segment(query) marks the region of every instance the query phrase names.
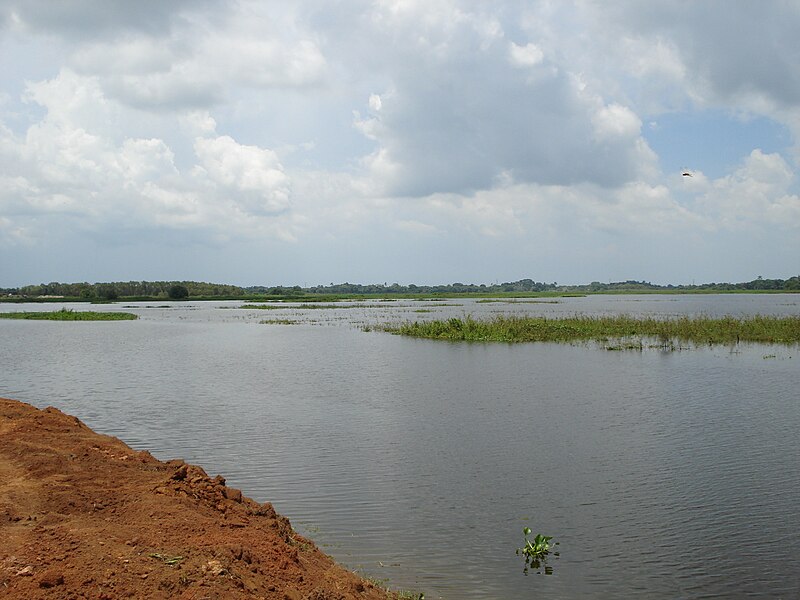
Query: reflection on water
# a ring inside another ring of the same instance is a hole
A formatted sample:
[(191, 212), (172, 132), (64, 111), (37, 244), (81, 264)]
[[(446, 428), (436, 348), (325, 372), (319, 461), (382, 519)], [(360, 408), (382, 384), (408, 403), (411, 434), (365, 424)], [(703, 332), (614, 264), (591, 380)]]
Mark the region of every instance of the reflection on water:
[[(796, 474), (800, 458), (800, 371), (797, 347), (745, 345), (674, 352), (602, 352), (589, 346), (558, 344), (458, 344), (409, 339), (358, 329), (381, 321), (507, 313), (518, 314), (800, 314), (800, 296), (568, 297), (555, 303), (395, 302), (345, 309), (242, 310), (239, 303), (99, 306), (99, 310), (126, 310), (140, 314), (140, 321), (68, 323), (0, 321), (0, 394), (76, 414), (91, 426), (163, 458), (183, 457), (225, 477), (257, 500), (268, 500), (340, 561), (399, 588), (425, 591), (426, 598), (629, 597), (682, 598), (759, 596), (792, 598), (800, 593), (800, 480)], [(561, 555), (549, 577), (523, 577), (518, 549), (523, 525), (556, 537)], [(259, 325), (268, 317), (301, 321), (294, 325)], [(0, 310), (39, 310), (43, 307), (0, 305)]]
[(544, 556), (539, 558), (533, 558), (525, 557), (525, 565), (523, 568), (523, 575), (527, 576), (531, 571), (538, 575), (553, 575), (553, 566), (547, 563), (548, 557)]

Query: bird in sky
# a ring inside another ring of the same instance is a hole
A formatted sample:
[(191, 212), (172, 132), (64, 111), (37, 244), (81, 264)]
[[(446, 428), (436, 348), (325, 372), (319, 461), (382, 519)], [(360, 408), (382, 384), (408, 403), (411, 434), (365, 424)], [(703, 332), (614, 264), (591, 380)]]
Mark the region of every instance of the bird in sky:
[(693, 176), (692, 173), (688, 172), (689, 171), (684, 171), (682, 174), (683, 177), (691, 177)]

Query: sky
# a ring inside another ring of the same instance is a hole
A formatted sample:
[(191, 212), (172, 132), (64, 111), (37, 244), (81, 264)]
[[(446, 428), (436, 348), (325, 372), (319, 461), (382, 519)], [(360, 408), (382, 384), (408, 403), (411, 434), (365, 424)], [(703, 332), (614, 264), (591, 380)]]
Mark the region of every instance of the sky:
[(335, 283), (491, 283), (523, 279), (571, 284), (632, 279), (677, 284), (791, 277), (800, 274), (800, 5), (797, 0), (647, 0), (472, 0), (297, 0), (293, 1), (141, 0), (0, 0), (0, 288), (54, 281), (200, 280), (243, 285), (311, 285)]

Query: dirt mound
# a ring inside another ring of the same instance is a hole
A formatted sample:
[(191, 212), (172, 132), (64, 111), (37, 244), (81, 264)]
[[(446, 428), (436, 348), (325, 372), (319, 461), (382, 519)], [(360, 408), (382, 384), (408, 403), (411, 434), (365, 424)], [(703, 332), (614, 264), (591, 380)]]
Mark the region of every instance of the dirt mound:
[(287, 518), (278, 515), (269, 503), (261, 504), (243, 496), (241, 491), (226, 486), (223, 477), (210, 477), (199, 467), (179, 461), (160, 462), (146, 452), (136, 452), (117, 439), (95, 433), (76, 418), (52, 408), (41, 410), (20, 402), (0, 398), (0, 598), (70, 598), (105, 599), (128, 598), (335, 600), (388, 599), (388, 593), (336, 564), (310, 541), (293, 531)]

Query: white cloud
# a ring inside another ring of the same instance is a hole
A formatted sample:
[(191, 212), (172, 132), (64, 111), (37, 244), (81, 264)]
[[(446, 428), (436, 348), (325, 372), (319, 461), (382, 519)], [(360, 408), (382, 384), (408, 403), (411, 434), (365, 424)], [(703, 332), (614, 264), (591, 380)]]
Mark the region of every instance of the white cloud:
[(371, 94), (368, 102), (370, 109), (376, 112), (380, 111), (382, 105), (382, 101), (380, 95), (376, 94)]
[(519, 67), (532, 67), (542, 63), (544, 59), (544, 53), (535, 43), (529, 43), (524, 46), (520, 46), (513, 42), (509, 42), (509, 54), (512, 64)]
[(35, 231), (37, 236), (45, 234), (45, 228), (31, 226), (37, 218), (47, 221), (58, 215), (69, 215), (72, 225), (87, 233), (170, 227), (182, 229), (193, 228), (201, 235), (235, 231), (240, 235), (272, 235), (291, 240), (293, 217), (277, 217), (289, 210), (289, 181), (274, 150), (237, 143), (231, 136), (214, 136), (215, 120), (206, 112), (187, 114), (183, 128), (191, 135), (212, 134), (195, 140), (196, 163), (184, 170), (177, 168), (175, 152), (162, 138), (127, 135), (118, 126), (118, 122), (136, 123), (136, 113), (105, 96), (96, 79), (65, 70), (52, 79), (29, 85), (26, 98), (46, 111), (43, 118), (29, 127), (23, 136), (14, 136), (8, 128), (0, 126), (0, 177), (0, 214), (5, 219), (1, 234), (7, 239), (21, 241), (23, 231)]
[(213, 134), (216, 130), (217, 125), (216, 120), (212, 117), (208, 111), (202, 110), (184, 112), (179, 119), (182, 127), (190, 136), (195, 137), (203, 136)]
[(791, 186), (795, 178), (793, 171), (779, 154), (765, 154), (756, 148), (746, 159), (742, 165), (731, 174), (720, 179), (707, 182), (705, 189), (701, 189), (696, 199), (697, 209), (722, 228), (737, 231), (746, 231), (756, 227), (795, 231), (795, 235), (800, 235), (800, 196), (790, 193)]
[(614, 187), (653, 170), (653, 155), (639, 134), (640, 122), (632, 110), (618, 103), (605, 104), (595, 91), (587, 90), (580, 78), (545, 58), (546, 54), (535, 39), (521, 46), (507, 39), (502, 26), (481, 27), (487, 19), (480, 6), (439, 2), (428, 8), (416, 3), (382, 4), (355, 25), (361, 28), (344, 43), (357, 46), (349, 52), (359, 55), (390, 34), (394, 45), (380, 55), (380, 64), (374, 67), (390, 77), (380, 97), (380, 110), (365, 118), (356, 115), (355, 127), (379, 146), (366, 161), (379, 188), (389, 194), (421, 197), (432, 193), (476, 191), (493, 187), (501, 175), (519, 183), (572, 184), (586, 181)]
[(637, 115), (627, 107), (616, 104), (612, 104), (608, 106), (604, 106), (594, 113), (592, 120), (596, 137), (601, 140), (627, 138), (635, 138), (639, 136), (641, 129), (641, 121)]
[(210, 139), (198, 138), (195, 143), (195, 150), (200, 161), (200, 167), (209, 175), (211, 180), (226, 189), (234, 191), (237, 202), (248, 210), (258, 214), (276, 213), (286, 210), (289, 205), (288, 179), (274, 152), (268, 149), (239, 144), (227, 135)]
[(272, 2), (241, 1), (229, 6), (213, 0), (163, 2), (111, 3), (94, 0), (55, 7), (45, 2), (10, 0), (0, 7), (0, 26), (5, 15), (8, 35), (27, 40), (40, 40), (49, 45), (61, 44), (63, 64), (79, 74), (95, 78), (105, 96), (142, 109), (176, 111), (186, 108), (202, 109), (220, 105), (236, 95), (238, 89), (301, 89), (325, 84), (329, 69), (315, 36), (298, 25), (300, 5)]
[[(704, 164), (691, 178), (660, 173), (659, 158), (643, 137), (642, 122), (662, 122), (659, 114), (715, 107), (727, 113), (760, 114), (788, 125), (800, 140), (799, 9), (784, 2), (752, 6), (715, 0), (699, 3), (570, 0), (527, 3), (436, 0), (313, 2), (148, 2), (119, 4), (96, 0), (53, 6), (40, 0), (0, 2), (0, 206), (0, 238), (18, 245), (42, 235), (46, 227), (75, 235), (159, 238), (165, 230), (180, 231), (182, 240), (279, 239), (355, 246), (353, 240), (451, 245), (452, 255), (484, 252), (506, 265), (500, 240), (511, 240), (520, 257), (571, 256), (574, 262), (629, 261), (643, 239), (684, 240), (683, 249), (727, 244), (726, 235), (762, 240), (755, 256), (782, 240), (787, 256), (799, 257), (797, 230), (800, 222), (796, 173), (800, 158), (757, 149), (724, 175)], [(709, 245), (691, 246), (691, 235)]]
[(113, 43), (100, 42), (78, 47), (71, 58), (71, 63), (78, 72), (95, 75), (111, 76), (120, 73), (132, 76), (153, 73), (162, 73), (169, 72), (177, 58), (176, 53), (169, 45), (160, 44), (160, 40), (147, 37), (133, 37), (126, 39), (121, 39)]
[(43, 81), (27, 83), (24, 99), (29, 103), (34, 103), (44, 108), (47, 112), (46, 118), (40, 122), (53, 126), (76, 127), (90, 127), (109, 121), (118, 116), (107, 100), (96, 77), (82, 76), (69, 69), (62, 69), (55, 77)]
[[(722, 0), (689, 3), (661, 1), (644, 3), (628, 0), (612, 3), (576, 0), (559, 4), (558, 18), (548, 11), (549, 2), (530, 9), (526, 23), (528, 32), (542, 35), (564, 58), (575, 69), (591, 77), (594, 86), (614, 94), (617, 100), (634, 107), (637, 112), (656, 112), (715, 107), (752, 112), (789, 123), (787, 113), (800, 103), (800, 74), (795, 66), (800, 60), (800, 49), (796, 33), (800, 27), (800, 4), (788, 2), (757, 3), (733, 3)], [(586, 50), (586, 40), (591, 40), (591, 51)], [(573, 35), (563, 35), (571, 30)]]
[(106, 0), (83, 0), (79, 3), (53, 3), (46, 0), (6, 0), (0, 7), (0, 26), (5, 19), (14, 28), (28, 34), (44, 33), (70, 38), (87, 39), (114, 37), (124, 33), (133, 33), (157, 35), (168, 31), (176, 21), (180, 19), (186, 7), (205, 8), (214, 5), (206, 0), (174, 0), (166, 3), (158, 0), (141, 0), (135, 3), (121, 2), (110, 2)]
[(409, 233), (417, 235), (434, 235), (440, 233), (440, 230), (436, 227), (430, 224), (412, 220), (401, 220), (395, 223), (395, 227), (400, 230)]
[(177, 175), (178, 171), (175, 166), (173, 153), (161, 139), (125, 139), (119, 153), (119, 165), (122, 177), (127, 181), (134, 182), (142, 182), (156, 180), (168, 175)]
[(32, 240), (30, 234), (26, 228), (6, 217), (0, 216), (0, 245), (4, 246), (22, 244), (30, 244)]

